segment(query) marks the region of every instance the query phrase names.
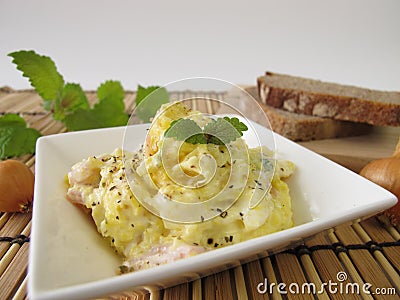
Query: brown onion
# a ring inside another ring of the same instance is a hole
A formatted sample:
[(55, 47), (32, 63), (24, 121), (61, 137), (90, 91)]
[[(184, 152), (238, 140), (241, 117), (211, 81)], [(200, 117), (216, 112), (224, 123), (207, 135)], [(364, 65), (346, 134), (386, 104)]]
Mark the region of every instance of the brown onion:
[(34, 186), (34, 175), (30, 169), (22, 162), (15, 160), (7, 160), (0, 162), (0, 212), (25, 212), (29, 211), (32, 205)]
[[(360, 171), (360, 175), (372, 181), (393, 193), (400, 200), (400, 138), (395, 151), (391, 157), (375, 160), (369, 163)], [(390, 222), (394, 225), (400, 224), (400, 201), (398, 203), (384, 212), (385, 215), (389, 217)]]

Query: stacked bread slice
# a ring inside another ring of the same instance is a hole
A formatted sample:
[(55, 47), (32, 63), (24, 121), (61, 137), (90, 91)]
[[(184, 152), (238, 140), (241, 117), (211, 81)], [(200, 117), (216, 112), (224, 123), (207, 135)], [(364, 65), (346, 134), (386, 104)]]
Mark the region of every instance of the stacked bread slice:
[(295, 141), (304, 141), (367, 134), (373, 125), (386, 126), (400, 126), (400, 92), (376, 91), (347, 85), (343, 85), (276, 73), (266, 72), (263, 76), (257, 77), (257, 87), (250, 87), (245, 90), (258, 101), (268, 117), (274, 131)]

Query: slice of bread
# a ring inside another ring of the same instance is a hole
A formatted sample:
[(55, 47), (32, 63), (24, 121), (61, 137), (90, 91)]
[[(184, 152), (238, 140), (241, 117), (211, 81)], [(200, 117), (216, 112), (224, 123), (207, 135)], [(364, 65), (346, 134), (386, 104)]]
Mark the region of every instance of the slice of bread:
[(275, 132), (288, 138), (294, 141), (304, 141), (317, 140), (340, 137), (355, 136), (369, 133), (372, 129), (371, 125), (346, 121), (341, 121), (325, 118), (310, 116), (302, 114), (298, 114), (275, 108), (265, 104), (261, 103), (256, 86), (251, 86), (244, 89), (250, 96), (257, 100), (267, 116), (271, 125), (271, 129)]
[[(293, 113), (264, 104), (259, 100), (257, 86), (241, 86), (241, 90), (237, 89), (233, 89), (227, 93), (225, 100), (229, 102), (241, 111), (246, 117), (271, 129), (275, 132), (285, 137), (294, 141), (304, 141), (327, 139), (331, 138), (352, 136), (366, 134), (372, 130), (373, 126), (367, 124), (348, 122), (316, 117)], [(249, 105), (249, 101), (256, 101), (257, 105), (263, 109), (261, 111), (256, 109), (254, 105)], [(267, 115), (270, 124), (266, 124), (265, 119)], [(228, 113), (225, 111), (220, 111), (217, 113)]]
[(316, 80), (269, 72), (262, 76), (258, 77), (257, 82), (261, 101), (265, 104), (291, 112), (321, 117), (325, 117), (333, 119), (365, 123), (383, 126), (400, 126), (400, 92), (396, 92), (378, 91), (346, 85), (324, 82)]

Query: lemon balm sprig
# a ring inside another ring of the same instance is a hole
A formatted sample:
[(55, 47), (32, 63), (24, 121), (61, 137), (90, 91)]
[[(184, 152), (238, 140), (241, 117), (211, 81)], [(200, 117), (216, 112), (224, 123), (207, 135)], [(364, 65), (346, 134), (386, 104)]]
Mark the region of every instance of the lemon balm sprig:
[(171, 123), (169, 128), (165, 131), (164, 136), (175, 138), (178, 140), (193, 144), (206, 144), (225, 145), (244, 135), (243, 132), (248, 130), (248, 127), (237, 118), (235, 117), (232, 118), (226, 117), (211, 120), (210, 122), (205, 125), (203, 129), (194, 121), (190, 119), (183, 119), (181, 118), (176, 120)]
[(53, 118), (64, 123), (68, 130), (72, 131), (88, 129), (121, 126), (126, 125), (128, 120), (128, 115), (125, 111), (124, 96), (125, 94), (120, 82), (110, 80), (100, 85), (97, 91), (98, 102), (91, 108), (85, 93), (79, 84), (75, 83), (66, 83), (61, 75), (58, 71), (55, 64), (50, 57), (40, 55), (32, 51), (22, 50), (8, 54), (13, 59), (12, 63), (16, 64), (18, 70), (22, 71), (24, 77), (28, 78), (32, 86), (43, 99), (43, 107), (53, 114)]
[[(101, 84), (97, 90), (97, 102), (91, 107), (86, 95), (79, 83), (67, 83), (58, 71), (54, 62), (50, 57), (38, 54), (32, 50), (22, 50), (8, 54), (17, 68), (22, 72), (23, 76), (28, 78), (31, 85), (43, 100), (43, 108), (51, 114), (54, 120), (62, 122), (66, 127), (68, 131), (75, 131), (89, 129), (123, 126), (128, 123), (129, 116), (126, 112), (124, 100), (125, 93), (120, 81), (108, 80)], [(20, 116), (2, 116), (0, 120), (0, 140), (3, 146), (0, 150), (0, 160), (12, 156), (17, 156), (27, 153), (34, 153), (36, 140), (41, 134), (30, 128), (26, 128), (26, 122)], [(153, 97), (147, 106), (138, 113), (138, 118), (148, 122), (162, 104), (170, 101), (167, 90), (158, 86), (143, 87), (139, 85), (137, 90), (136, 101), (136, 106), (145, 98), (157, 90), (157, 98)]]

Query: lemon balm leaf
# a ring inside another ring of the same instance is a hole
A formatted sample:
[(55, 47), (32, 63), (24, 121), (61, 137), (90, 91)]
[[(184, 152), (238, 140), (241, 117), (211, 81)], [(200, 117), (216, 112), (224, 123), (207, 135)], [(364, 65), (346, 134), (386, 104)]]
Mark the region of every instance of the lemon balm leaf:
[(0, 159), (3, 159), (16, 156), (16, 157), (20, 156), (24, 154), (32, 154), (35, 152), (36, 140), (41, 136), (39, 132), (33, 128), (11, 127), (4, 127), (0, 129), (0, 142), (1, 146), (0, 151)]
[(125, 96), (125, 93), (121, 84), (119, 81), (108, 80), (99, 86), (97, 92), (97, 96), (100, 102), (107, 98), (113, 98), (113, 101), (118, 105), (120, 109), (124, 109), (124, 105), (123, 101)]
[(205, 133), (196, 133), (198, 134), (194, 134), (186, 139), (185, 142), (193, 144), (206, 144), (208, 143), (206, 135), (203, 134)]
[(4, 159), (15, 156), (19, 156), (25, 154), (32, 154), (35, 152), (36, 140), (42, 135), (35, 129), (31, 128), (27, 128), (25, 120), (21, 117), (15, 114), (7, 114), (0, 118), (0, 159)]
[(29, 51), (24, 50), (10, 53), (8, 55), (13, 58), (13, 63), (16, 64), (18, 70), (22, 71), (24, 77), (27, 77), (32, 85), (40, 96), (45, 100), (44, 105), (45, 109), (50, 110), (52, 107), (52, 101), (59, 97), (62, 91), (64, 84), (63, 78), (57, 70), (54, 62), (49, 57), (36, 54), (33, 50)]
[(159, 86), (154, 86), (144, 87), (140, 85), (138, 85), (137, 89), (136, 98), (135, 103), (136, 101), (136, 105), (138, 105), (149, 95), (153, 92), (160, 88)]
[(231, 118), (227, 117), (224, 117), (223, 119), (231, 124), (237, 131), (240, 135), (241, 136), (243, 136), (243, 131), (247, 131), (248, 129), (249, 128), (236, 117)]
[(118, 81), (107, 81), (98, 88), (97, 94), (99, 99), (92, 109), (86, 109), (80, 108), (70, 114), (66, 115), (65, 119), (63, 120), (69, 130), (73, 131), (108, 127), (123, 126), (127, 124), (128, 120), (128, 116), (125, 111), (124, 97), (125, 93), (121, 85)]
[(73, 83), (68, 83), (64, 85), (62, 92), (61, 97), (56, 100), (54, 106), (54, 111), (53, 118), (56, 120), (64, 120), (65, 116), (79, 109), (90, 109), (89, 103), (85, 93), (79, 84)]
[(158, 110), (161, 106), (161, 105), (169, 102), (169, 95), (167, 91), (164, 87), (154, 86), (145, 87), (138, 85), (136, 96), (136, 114), (141, 120), (145, 122), (149, 122), (155, 115)]
[(238, 138), (242, 136), (244, 131), (248, 130), (247, 126), (244, 123), (240, 122), (238, 118), (233, 118), (226, 117), (222, 118), (218, 118), (207, 123), (203, 129), (200, 128), (195, 121), (188, 119), (179, 119), (172, 122), (169, 127), (164, 133), (165, 137), (174, 137), (178, 140), (184, 141), (193, 144), (207, 144), (224, 145), (236, 140)]
[(0, 119), (0, 128), (5, 126), (22, 127), (26, 127), (26, 123), (25, 119), (16, 114), (4, 114)]
[(181, 119), (175, 120), (171, 123), (169, 128), (164, 133), (165, 137), (173, 137), (177, 139), (177, 140), (189, 142), (193, 144), (205, 144), (206, 140), (203, 134), (202, 129), (198, 126), (196, 122), (190, 119), (185, 119), (179, 118)]
[[(55, 64), (49, 57), (38, 54), (31, 50), (29, 51), (23, 50), (8, 54), (16, 65), (18, 70), (22, 71), (24, 77), (28, 78), (32, 86), (43, 100), (43, 105), (45, 109), (53, 114), (53, 118), (64, 123), (68, 130), (78, 130), (110, 127), (126, 125), (128, 121), (128, 116), (125, 111), (125, 107), (124, 98), (125, 94), (121, 84), (117, 81), (108, 81), (101, 85), (97, 90), (98, 102), (91, 108), (89, 102), (85, 93), (79, 84), (73, 83), (65, 83), (62, 75), (58, 72)], [(146, 88), (139, 86), (136, 101), (137, 104), (144, 102), (147, 104), (139, 106), (138, 115), (142, 120), (149, 121), (155, 114), (162, 104), (169, 102), (169, 96), (165, 88), (161, 88), (157, 86), (153, 86)], [(142, 101), (149, 98), (151, 101)]]
[(231, 123), (222, 118), (218, 118), (217, 120), (213, 120), (204, 127), (204, 131), (207, 135), (210, 143), (219, 145), (222, 144), (227, 144), (230, 142), (235, 140), (241, 136), (240, 134)]
[(248, 128), (244, 123), (240, 122), (238, 118), (234, 118), (224, 117), (225, 118), (220, 118), (213, 120), (206, 124), (203, 130), (207, 137), (209, 143), (219, 145), (227, 144), (235, 140), (243, 135), (242, 131), (246, 131)]

